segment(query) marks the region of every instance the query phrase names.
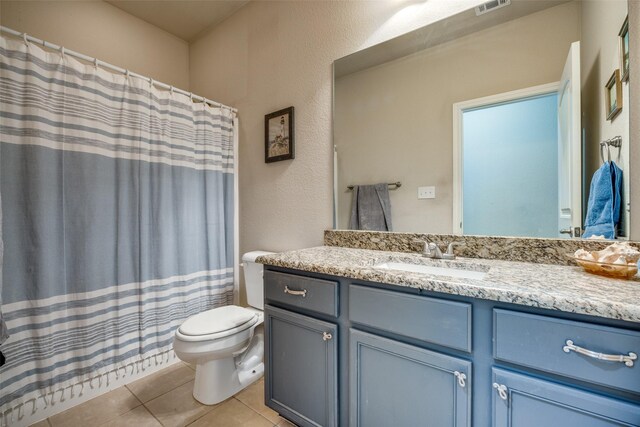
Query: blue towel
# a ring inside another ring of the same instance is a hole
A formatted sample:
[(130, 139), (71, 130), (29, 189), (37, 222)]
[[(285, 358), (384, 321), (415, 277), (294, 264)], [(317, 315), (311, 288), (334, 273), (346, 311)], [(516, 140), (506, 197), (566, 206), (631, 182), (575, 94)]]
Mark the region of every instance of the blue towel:
[(590, 191), (585, 222), (585, 231), (582, 236), (586, 238), (595, 235), (603, 235), (608, 239), (614, 239), (616, 236), (616, 232), (620, 219), (621, 202), (622, 170), (613, 162), (605, 162), (594, 174), (591, 182)]

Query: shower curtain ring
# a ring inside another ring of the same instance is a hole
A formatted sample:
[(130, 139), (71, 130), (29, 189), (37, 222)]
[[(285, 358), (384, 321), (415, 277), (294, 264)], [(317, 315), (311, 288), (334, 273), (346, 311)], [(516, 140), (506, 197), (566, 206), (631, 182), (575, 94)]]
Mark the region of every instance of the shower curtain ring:
[(170, 95), (173, 95), (174, 91), (174, 87), (172, 84), (170, 87)]
[(65, 47), (63, 46), (61, 46), (60, 51), (61, 57), (63, 61), (65, 58)]
[(94, 58), (94, 66), (97, 70), (99, 65), (99, 60), (96, 58)]
[(155, 82), (154, 79), (150, 78), (149, 79), (149, 83), (150, 87), (153, 87)]
[(27, 32), (23, 33), (23, 40), (25, 45), (28, 46), (29, 46), (28, 37), (27, 33), (25, 33)]

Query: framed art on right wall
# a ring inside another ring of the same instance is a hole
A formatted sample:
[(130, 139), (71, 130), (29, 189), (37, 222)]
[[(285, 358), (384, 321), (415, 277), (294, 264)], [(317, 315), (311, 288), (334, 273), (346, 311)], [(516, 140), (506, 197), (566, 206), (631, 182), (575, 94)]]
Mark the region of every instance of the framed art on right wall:
[(629, 77), (629, 60), (630, 56), (629, 49), (629, 20), (627, 15), (625, 20), (619, 33), (619, 53), (620, 59), (621, 81), (628, 81)]
[(616, 69), (605, 86), (605, 105), (607, 116), (607, 120), (612, 121), (622, 110), (622, 85), (620, 77), (620, 70)]

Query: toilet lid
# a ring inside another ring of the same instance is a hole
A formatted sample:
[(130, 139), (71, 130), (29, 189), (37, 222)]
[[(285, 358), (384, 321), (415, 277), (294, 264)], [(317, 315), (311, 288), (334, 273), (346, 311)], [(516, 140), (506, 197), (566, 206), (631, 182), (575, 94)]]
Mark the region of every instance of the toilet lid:
[[(187, 319), (179, 328), (180, 333), (191, 336), (209, 335), (219, 333), (233, 329), (240, 331), (245, 329), (256, 323), (251, 321), (257, 317), (256, 312), (234, 305), (230, 305), (209, 310), (195, 315)], [(240, 327), (246, 324), (246, 328)]]

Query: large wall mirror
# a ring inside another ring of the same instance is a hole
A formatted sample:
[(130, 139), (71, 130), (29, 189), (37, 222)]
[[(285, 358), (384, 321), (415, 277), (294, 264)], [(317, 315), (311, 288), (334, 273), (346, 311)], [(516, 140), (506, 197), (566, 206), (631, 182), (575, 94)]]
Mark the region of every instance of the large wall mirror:
[[(628, 76), (625, 72), (624, 25), (628, 9), (627, 0), (546, 1), (496, 0), (338, 60), (334, 63), (335, 226), (339, 229), (376, 229), (381, 222), (379, 212), (366, 219), (368, 204), (378, 204), (391, 219), (391, 231), (428, 233), (542, 237), (577, 237), (584, 233), (586, 215), (589, 234), (623, 239), (629, 236), (629, 169), (629, 97)], [(387, 184), (388, 196), (376, 193), (373, 184)], [(593, 207), (588, 205), (593, 175), (597, 177), (592, 199)], [(614, 231), (608, 224), (619, 217)]]

